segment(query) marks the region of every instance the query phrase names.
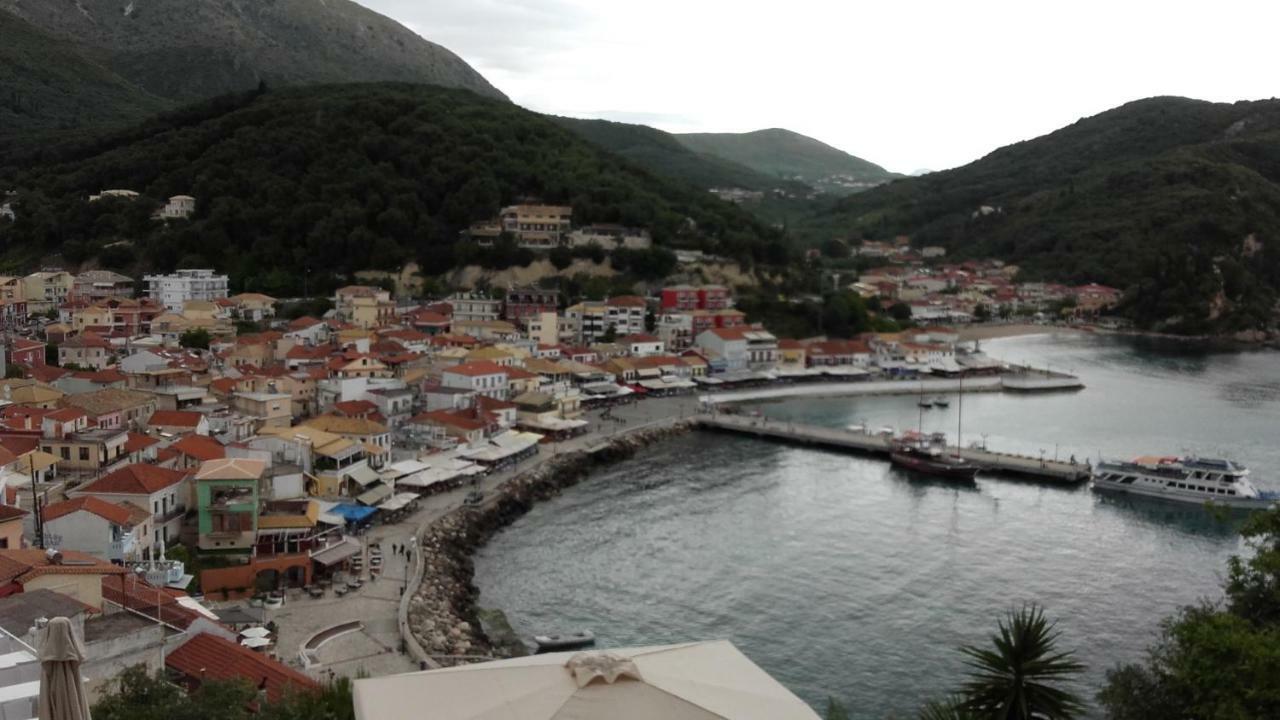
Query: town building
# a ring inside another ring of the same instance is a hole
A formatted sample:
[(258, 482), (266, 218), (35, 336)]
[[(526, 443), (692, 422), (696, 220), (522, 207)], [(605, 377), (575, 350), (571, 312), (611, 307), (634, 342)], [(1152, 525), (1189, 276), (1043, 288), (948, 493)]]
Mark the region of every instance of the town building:
[(225, 275), (220, 275), (211, 269), (180, 269), (171, 274), (162, 274), (148, 275), (143, 278), (147, 284), (147, 295), (171, 312), (178, 313), (182, 312), (185, 304), (190, 300), (212, 301), (228, 297), (229, 278)]
[(459, 365), (445, 369), (441, 374), (441, 383), (443, 387), (469, 391), (475, 394), (501, 400), (508, 399), (508, 381), (507, 368), (488, 361), (481, 361)]
[(71, 549), (89, 554), (100, 560), (116, 563), (122, 563), (150, 559), (150, 525), (151, 514), (142, 508), (128, 502), (117, 504), (92, 496), (83, 496), (48, 505), (42, 509), (43, 530), (46, 547), (57, 549)]
[(569, 247), (578, 248), (597, 246), (606, 251), (619, 249), (646, 250), (652, 248), (652, 238), (647, 230), (627, 227), (613, 224), (596, 224), (576, 229), (567, 235)]
[(89, 270), (74, 276), (71, 296), (76, 299), (81, 299), (94, 302), (111, 298), (132, 298), (134, 291), (134, 280), (127, 276), (108, 270)]
[(255, 544), (260, 503), (260, 496), (266, 465), (264, 461), (239, 458), (225, 458), (202, 463), (195, 476), (196, 498), (198, 516), (199, 550), (223, 553), (249, 553)]
[(776, 366), (778, 359), (778, 341), (770, 332), (744, 327), (736, 328), (717, 328), (708, 330), (697, 336), (695, 341), (697, 346), (723, 359), (726, 371), (730, 372), (748, 370), (770, 370)]
[(190, 472), (159, 467), (151, 464), (134, 463), (122, 467), (75, 489), (71, 493), (72, 497), (91, 497), (118, 505), (126, 503), (150, 511), (151, 537), (139, 537), (145, 553), (155, 558), (162, 547), (175, 543), (180, 536), (183, 520), (190, 502), (191, 492)]
[(502, 231), (513, 235), (521, 247), (540, 249), (555, 247), (562, 245), (571, 229), (573, 208), (569, 206), (527, 205), (515, 205), (501, 209), (500, 218)]
[(558, 311), (560, 300), (560, 291), (553, 289), (544, 289), (531, 287), (507, 289), (503, 319), (514, 322), (526, 321), (543, 313), (554, 313)]
[(165, 220), (187, 219), (196, 211), (196, 201), (194, 197), (183, 195), (176, 195), (169, 198), (165, 205), (160, 208), (155, 214), (155, 218)]
[(74, 276), (67, 272), (58, 270), (48, 270), (30, 274), (21, 279), (21, 300), (25, 300), (27, 312), (31, 314), (42, 314), (58, 308), (72, 293), (74, 286)]
[(460, 293), (449, 297), (447, 301), (452, 309), (452, 323), (479, 321), (489, 321), (501, 319), (502, 314), (502, 300), (493, 299), (481, 294), (471, 293)]
[(643, 298), (636, 296), (621, 296), (602, 301), (588, 301), (566, 308), (565, 319), (574, 329), (574, 341), (589, 345), (596, 343), (611, 335), (615, 338), (645, 332), (645, 318), (647, 303)]

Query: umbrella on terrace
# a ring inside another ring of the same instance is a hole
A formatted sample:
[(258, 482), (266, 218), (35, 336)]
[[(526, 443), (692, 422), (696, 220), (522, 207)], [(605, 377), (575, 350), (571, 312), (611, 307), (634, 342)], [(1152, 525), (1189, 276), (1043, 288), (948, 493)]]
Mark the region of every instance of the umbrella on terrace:
[(251, 627), (241, 631), (240, 636), (247, 638), (267, 638), (271, 632), (264, 627), (259, 626), (257, 627)]
[(250, 637), (241, 641), (240, 645), (254, 649), (265, 647), (271, 644), (271, 641), (262, 637)]
[(80, 671), (86, 652), (82, 643), (74, 634), (70, 620), (64, 617), (56, 617), (41, 631), (38, 654), (41, 665), (38, 710), (39, 720), (90, 720), (89, 706)]
[(653, 720), (819, 720), (814, 711), (725, 640), (691, 644), (572, 653), (555, 653), (356, 681), (354, 692), (356, 720), (416, 720), (422, 717), (422, 708), (430, 706), (432, 720)]

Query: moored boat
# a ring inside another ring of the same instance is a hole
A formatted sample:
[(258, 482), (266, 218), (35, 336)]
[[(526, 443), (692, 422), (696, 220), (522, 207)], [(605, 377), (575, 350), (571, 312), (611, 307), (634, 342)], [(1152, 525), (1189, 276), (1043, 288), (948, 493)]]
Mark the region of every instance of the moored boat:
[(539, 653), (564, 651), (593, 646), (595, 642), (594, 635), (589, 629), (577, 632), (564, 634), (540, 635), (533, 638)]
[(932, 403), (934, 407), (944, 408), (948, 408), (950, 406), (950, 402), (948, 398), (940, 396), (933, 399)]
[(963, 482), (973, 482), (980, 468), (959, 455), (946, 452), (945, 435), (938, 433), (927, 439), (916, 434), (911, 434), (894, 442), (890, 452), (891, 464), (911, 471)]
[(1178, 502), (1200, 504), (1210, 503), (1228, 507), (1253, 510), (1269, 509), (1280, 501), (1280, 494), (1260, 491), (1250, 482), (1248, 469), (1229, 460), (1217, 459), (1145, 456), (1126, 462), (1101, 462), (1093, 471), (1093, 486), (1095, 490), (1135, 494)]

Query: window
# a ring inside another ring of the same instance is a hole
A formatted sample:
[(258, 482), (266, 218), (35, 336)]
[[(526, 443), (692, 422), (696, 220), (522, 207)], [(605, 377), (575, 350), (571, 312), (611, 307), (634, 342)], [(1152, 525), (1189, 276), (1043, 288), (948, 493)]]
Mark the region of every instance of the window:
[(70, 452), (70, 448), (66, 446), (60, 447), (60, 454), (63, 460), (70, 460), (71, 455)]

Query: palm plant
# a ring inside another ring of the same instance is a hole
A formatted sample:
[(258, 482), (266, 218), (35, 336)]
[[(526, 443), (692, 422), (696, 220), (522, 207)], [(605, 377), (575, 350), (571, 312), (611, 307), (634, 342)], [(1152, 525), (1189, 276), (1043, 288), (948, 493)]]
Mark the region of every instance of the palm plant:
[(943, 701), (930, 701), (919, 711), (918, 720), (981, 720), (980, 716), (964, 707), (964, 699), (960, 697), (953, 697)]
[(999, 624), (999, 633), (992, 636), (993, 648), (964, 647), (960, 650), (969, 658), (967, 664), (971, 670), (969, 678), (962, 686), (960, 708), (981, 717), (996, 720), (1069, 720), (1082, 712), (1083, 706), (1077, 695), (1056, 686), (1080, 673), (1085, 667), (1074, 660), (1074, 652), (1058, 652), (1057, 644), (1060, 634), (1038, 606), (1032, 605), (1017, 611), (1011, 610)]

